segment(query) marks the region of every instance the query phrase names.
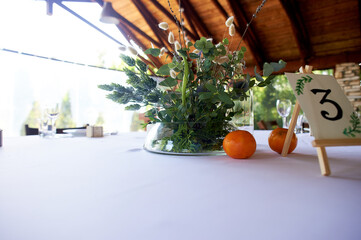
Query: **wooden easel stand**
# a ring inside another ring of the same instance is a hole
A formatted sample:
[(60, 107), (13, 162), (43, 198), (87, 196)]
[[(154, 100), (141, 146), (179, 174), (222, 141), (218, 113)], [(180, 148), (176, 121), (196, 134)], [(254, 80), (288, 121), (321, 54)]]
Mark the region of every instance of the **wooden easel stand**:
[[(361, 138), (350, 138), (348, 139), (317, 139), (312, 142), (313, 147), (315, 147), (317, 151), (319, 163), (322, 175), (327, 176), (331, 174), (327, 155), (325, 147), (340, 146), (348, 146), (361, 145)], [(289, 126), (284, 145), (282, 151), (282, 156), (287, 156), (292, 137), (296, 123), (298, 115), (300, 111), (300, 106), (297, 100), (296, 102), (292, 116), (290, 126)], [(307, 66), (306, 64), (305, 68), (301, 67), (300, 70), (301, 73), (305, 73), (312, 74), (312, 66)]]

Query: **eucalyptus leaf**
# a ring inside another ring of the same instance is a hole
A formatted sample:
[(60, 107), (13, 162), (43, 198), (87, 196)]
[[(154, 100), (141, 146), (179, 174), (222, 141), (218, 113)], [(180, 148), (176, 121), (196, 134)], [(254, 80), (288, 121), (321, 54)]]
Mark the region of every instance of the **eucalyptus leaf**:
[(171, 77), (167, 77), (166, 79), (159, 83), (160, 86), (171, 87), (169, 88), (176, 86), (178, 82), (176, 81), (178, 80), (176, 80)]
[(213, 85), (209, 83), (206, 83), (205, 86), (207, 89), (213, 93), (216, 93), (217, 92), (217, 88)]
[(158, 57), (160, 53), (160, 49), (156, 48), (150, 48), (144, 51), (145, 54), (150, 54), (155, 57)]
[(260, 82), (263, 82), (264, 80), (260, 74), (256, 73), (255, 74), (256, 80)]
[(211, 92), (202, 92), (200, 93), (199, 94), (199, 99), (201, 100), (205, 100), (210, 99), (213, 95), (213, 93)]
[(219, 99), (223, 102), (227, 104), (233, 104), (233, 101), (232, 100), (227, 93), (223, 92), (222, 91), (219, 95)]
[(263, 76), (267, 77), (273, 73), (274, 69), (272, 65), (266, 62), (265, 64), (264, 62), (263, 69)]
[(278, 60), (280, 61), (278, 63), (274, 62), (271, 62), (270, 64), (274, 69), (275, 72), (278, 72), (279, 71), (286, 66), (287, 63), (282, 60)]
[(249, 88), (252, 88), (255, 84), (255, 80), (251, 80), (249, 83)]
[(169, 69), (173, 69), (178, 65), (176, 63), (172, 62), (168, 64)]
[(187, 56), (187, 52), (185, 50), (181, 49), (176, 51), (181, 55), (185, 57)]
[(168, 65), (169, 64), (166, 64), (162, 66), (158, 69), (157, 74), (162, 75), (170, 75), (170, 69)]

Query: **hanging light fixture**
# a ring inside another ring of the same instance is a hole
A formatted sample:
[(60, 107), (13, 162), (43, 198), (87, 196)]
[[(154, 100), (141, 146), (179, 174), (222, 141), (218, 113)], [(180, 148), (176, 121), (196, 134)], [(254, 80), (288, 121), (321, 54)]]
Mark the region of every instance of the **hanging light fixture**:
[(101, 14), (100, 21), (104, 23), (115, 24), (117, 24), (116, 25), (120, 23), (120, 16), (113, 8), (111, 3), (109, 2), (104, 2), (103, 7)]

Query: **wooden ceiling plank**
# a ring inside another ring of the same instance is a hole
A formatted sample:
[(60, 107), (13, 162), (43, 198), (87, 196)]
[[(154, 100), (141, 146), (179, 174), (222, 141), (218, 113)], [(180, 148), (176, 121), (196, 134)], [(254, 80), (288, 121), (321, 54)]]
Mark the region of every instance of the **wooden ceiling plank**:
[[(158, 39), (163, 45), (165, 47), (167, 47), (166, 44), (172, 48), (171, 44), (170, 46), (167, 40), (168, 36), (160, 29), (158, 27), (158, 22), (145, 6), (140, 0), (132, 0), (132, 1), (140, 13), (143, 17), (146, 22)], [(170, 51), (167, 48), (168, 52)]]
[(163, 43), (162, 45), (159, 41), (157, 41), (145, 33), (140, 29), (132, 23), (126, 19), (126, 18), (120, 15), (120, 21), (124, 24), (128, 26), (128, 27), (133, 29), (147, 39), (151, 42), (155, 44), (156, 46), (160, 48), (163, 47)]
[(229, 17), (228, 13), (227, 12), (219, 2), (218, 0), (212, 0), (212, 1), (216, 7), (222, 14), (222, 15), (226, 17), (227, 20)]
[[(201, 18), (200, 19), (199, 15), (196, 10), (193, 6), (189, 1), (190, 0), (183, 0), (184, 5), (183, 3), (184, 12), (187, 12), (187, 14), (190, 14), (190, 20), (194, 22), (201, 32), (205, 37), (212, 37), (212, 35), (208, 28)], [(218, 42), (217, 39), (216, 42)]]
[(312, 57), (313, 53), (307, 30), (300, 12), (299, 7), (297, 1), (291, 0), (280, 0), (280, 2), (291, 24), (292, 29), (294, 37), (296, 40), (297, 45), (300, 52), (301, 59), (303, 64), (301, 65), (307, 64), (310, 58)]
[[(130, 44), (130, 40), (133, 40), (140, 48), (145, 49), (146, 49), (146, 47), (133, 33), (125, 24), (121, 23), (117, 24), (119, 25), (116, 25), (118, 29), (124, 36), (128, 41)], [(157, 66), (155, 67), (159, 68), (163, 65), (162, 64), (159, 59), (150, 55), (147, 56), (151, 59), (151, 61)], [(138, 53), (138, 55), (142, 61), (146, 62), (149, 65), (153, 65), (151, 62), (145, 59), (140, 55)]]
[(359, 15), (360, 27), (361, 25), (361, 0), (358, 0), (358, 5)]
[[(176, 24), (176, 22), (172, 14), (163, 7), (158, 1), (159, 0), (151, 0), (151, 1), (156, 8), (157, 8), (166, 15), (166, 17), (174, 23)], [(192, 32), (187, 28), (185, 26), (184, 29), (187, 35), (194, 40), (198, 40), (199, 39), (199, 35), (198, 37)]]
[[(248, 45), (249, 49), (254, 57), (258, 68), (262, 68), (261, 67), (265, 61), (265, 59), (263, 51), (262, 52), (263, 47), (259, 42), (254, 30), (252, 26), (249, 26), (246, 34), (243, 39), (247, 45)], [(244, 26), (245, 26), (243, 30), (239, 25), (236, 29), (239, 33), (241, 37), (248, 23), (249, 22), (241, 5), (238, 1), (228, 0), (229, 3), (234, 13), (235, 19), (237, 19), (238, 24)]]

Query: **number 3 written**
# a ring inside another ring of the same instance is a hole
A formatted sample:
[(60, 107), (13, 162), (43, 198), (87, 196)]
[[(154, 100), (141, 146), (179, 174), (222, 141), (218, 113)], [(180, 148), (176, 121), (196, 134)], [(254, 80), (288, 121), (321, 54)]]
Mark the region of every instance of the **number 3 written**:
[(343, 115), (343, 112), (339, 104), (332, 100), (326, 98), (331, 92), (330, 88), (326, 90), (322, 89), (312, 89), (311, 92), (316, 95), (318, 93), (324, 93), (324, 95), (320, 102), (320, 104), (329, 103), (333, 105), (334, 105), (337, 110), (337, 112), (336, 116), (332, 117), (329, 117), (329, 112), (323, 110), (322, 112), (321, 110), (321, 115), (326, 119), (331, 121), (335, 121), (341, 119)]

